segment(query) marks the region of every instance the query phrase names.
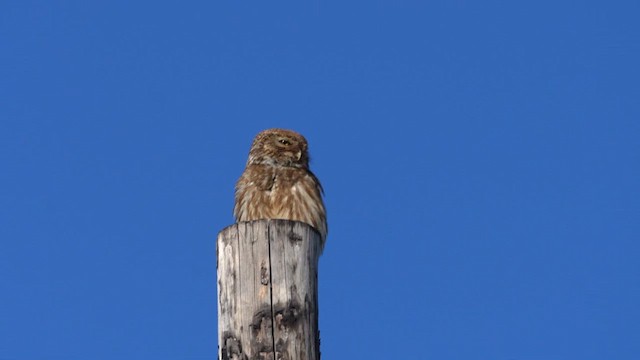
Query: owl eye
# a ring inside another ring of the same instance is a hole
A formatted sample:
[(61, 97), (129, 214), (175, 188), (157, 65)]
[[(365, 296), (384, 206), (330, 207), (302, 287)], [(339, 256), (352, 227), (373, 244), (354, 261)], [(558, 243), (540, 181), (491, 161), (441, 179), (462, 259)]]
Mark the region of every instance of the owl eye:
[(281, 144), (286, 145), (291, 145), (290, 141), (289, 141), (285, 139), (280, 139), (278, 140)]

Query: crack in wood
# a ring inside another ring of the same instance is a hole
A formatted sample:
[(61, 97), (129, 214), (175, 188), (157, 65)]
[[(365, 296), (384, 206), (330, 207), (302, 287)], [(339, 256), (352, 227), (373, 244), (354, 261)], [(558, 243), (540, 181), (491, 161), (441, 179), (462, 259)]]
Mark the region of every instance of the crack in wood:
[(218, 270), (218, 296), (219, 360), (320, 360), (317, 302), (317, 270), (320, 239), (318, 234), (306, 224), (282, 220), (260, 220), (233, 225), (220, 232), (216, 249)]

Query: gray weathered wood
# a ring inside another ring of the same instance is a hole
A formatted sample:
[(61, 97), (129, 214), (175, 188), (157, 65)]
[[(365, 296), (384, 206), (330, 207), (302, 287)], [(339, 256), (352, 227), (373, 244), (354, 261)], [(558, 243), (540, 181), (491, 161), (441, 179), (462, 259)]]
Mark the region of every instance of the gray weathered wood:
[(217, 242), (218, 320), (219, 359), (320, 360), (318, 321), (317, 280), (318, 257), (321, 251), (319, 234), (308, 225), (300, 222), (280, 220), (259, 220), (231, 225), (220, 232)]

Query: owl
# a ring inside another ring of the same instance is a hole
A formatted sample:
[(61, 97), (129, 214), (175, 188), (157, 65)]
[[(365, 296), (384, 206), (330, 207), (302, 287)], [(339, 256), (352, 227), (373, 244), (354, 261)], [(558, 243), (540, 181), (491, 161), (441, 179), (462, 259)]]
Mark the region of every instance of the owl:
[(280, 219), (300, 221), (308, 224), (315, 228), (321, 235), (321, 246), (323, 249), (327, 233), (326, 211), (322, 198), (323, 190), (319, 181), (309, 168), (308, 144), (305, 138), (300, 134), (290, 130), (278, 129), (268, 129), (259, 133), (253, 141), (244, 172), (236, 183), (234, 214), (237, 222), (264, 219)]

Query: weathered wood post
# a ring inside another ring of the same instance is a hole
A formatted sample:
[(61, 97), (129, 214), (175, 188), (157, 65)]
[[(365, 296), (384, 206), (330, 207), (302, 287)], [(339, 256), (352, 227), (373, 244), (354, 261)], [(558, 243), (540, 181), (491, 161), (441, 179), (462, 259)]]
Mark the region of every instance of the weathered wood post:
[(218, 352), (219, 360), (235, 359), (244, 360), (254, 359), (287, 360), (320, 360), (318, 320), (317, 275), (318, 258), (321, 252), (320, 235), (310, 226), (300, 222), (281, 220), (259, 220), (234, 224), (219, 232), (217, 242), (218, 328), (219, 347)]

